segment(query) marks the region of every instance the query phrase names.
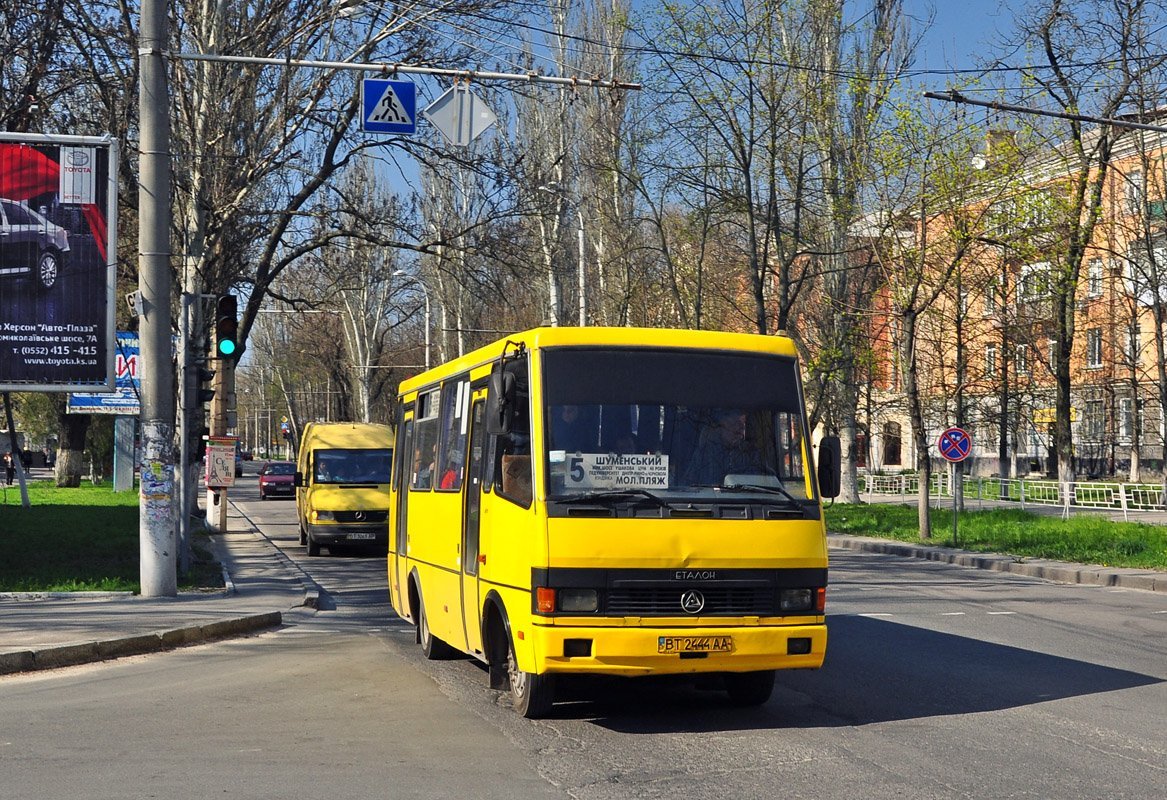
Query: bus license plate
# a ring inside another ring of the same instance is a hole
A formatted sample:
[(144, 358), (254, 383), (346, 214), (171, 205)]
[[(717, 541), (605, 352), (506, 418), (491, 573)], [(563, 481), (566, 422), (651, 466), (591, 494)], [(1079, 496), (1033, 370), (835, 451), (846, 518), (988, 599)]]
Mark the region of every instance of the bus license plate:
[(658, 637), (658, 653), (665, 654), (722, 652), (731, 652), (733, 648), (732, 637), (728, 636), (681, 636), (667, 637)]
[(371, 540), (375, 539), (375, 533), (365, 533), (349, 533), (347, 536), (348, 539), (353, 540)]

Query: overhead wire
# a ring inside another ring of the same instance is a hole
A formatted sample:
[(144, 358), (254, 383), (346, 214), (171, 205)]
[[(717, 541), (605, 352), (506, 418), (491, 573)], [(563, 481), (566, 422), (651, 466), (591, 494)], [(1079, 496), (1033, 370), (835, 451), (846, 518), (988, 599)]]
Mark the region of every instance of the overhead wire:
[[(645, 45), (622, 45), (626, 52), (662, 57), (685, 58), (701, 61), (717, 61), (725, 63), (786, 68), (793, 70), (850, 79), (865, 77), (859, 73), (847, 70), (831, 70), (811, 65), (802, 65), (770, 59), (745, 58), (719, 53), (666, 49), (654, 45), (640, 29), (629, 26), (626, 30), (642, 39)], [(971, 75), (980, 76), (992, 74), (1050, 70), (1052, 66), (1039, 64), (1001, 65), (972, 68), (924, 69), (909, 69), (900, 74), (903, 78)], [(561, 33), (517, 19), (503, 19), (484, 11), (468, 10), (459, 15), (480, 19), (582, 44), (610, 48), (611, 44), (578, 34)], [(1167, 51), (1158, 53), (1069, 62), (1061, 65), (1063, 69), (1106, 68), (1132, 61), (1153, 61), (1167, 59)], [(1153, 35), (1167, 29), (1165, 24), (1151, 33)], [(425, 0), (419, 0), (418, 5), (427, 7)]]

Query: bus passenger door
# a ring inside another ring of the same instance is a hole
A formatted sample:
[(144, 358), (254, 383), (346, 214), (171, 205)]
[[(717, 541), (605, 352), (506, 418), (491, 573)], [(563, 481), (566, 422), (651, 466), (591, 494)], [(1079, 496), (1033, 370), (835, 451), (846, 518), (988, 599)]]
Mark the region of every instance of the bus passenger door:
[(395, 539), (391, 544), (391, 601), (394, 607), (404, 613), (408, 613), (408, 596), (406, 592), (408, 569), (406, 559), (408, 539), (407, 510), (412, 464), (413, 440), (413, 419), (411, 415), (401, 422), (394, 479), (397, 492)]
[(465, 493), (462, 550), (462, 615), (468, 650), (482, 656), (483, 648), (481, 629), (481, 601), (479, 595), (478, 557), (479, 553), (480, 516), (483, 483), (483, 469), (486, 437), (484, 416), (485, 404), (481, 396), (473, 402), (469, 443), (469, 458), (467, 462), (467, 480), (463, 483)]

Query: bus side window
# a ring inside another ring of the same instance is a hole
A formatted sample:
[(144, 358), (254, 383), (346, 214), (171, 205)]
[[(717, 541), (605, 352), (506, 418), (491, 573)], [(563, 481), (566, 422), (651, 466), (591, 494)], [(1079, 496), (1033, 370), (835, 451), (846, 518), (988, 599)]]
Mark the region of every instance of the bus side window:
[(505, 367), (515, 375), (515, 386), (514, 409), (510, 433), (491, 436), (494, 486), (496, 492), (509, 500), (525, 507), (529, 507), (533, 498), (531, 474), (530, 407), (530, 396), (527, 374), (527, 359), (525, 355), (515, 358)]
[(414, 436), (415, 440), (410, 485), (411, 490), (416, 491), (429, 490), (433, 485), (436, 466), (438, 439), (438, 391), (430, 391), (418, 396), (415, 413)]

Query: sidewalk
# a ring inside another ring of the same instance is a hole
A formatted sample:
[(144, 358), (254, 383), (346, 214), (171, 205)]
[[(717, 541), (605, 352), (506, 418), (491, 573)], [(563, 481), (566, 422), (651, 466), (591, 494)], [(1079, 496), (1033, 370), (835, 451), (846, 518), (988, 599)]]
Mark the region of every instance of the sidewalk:
[[(213, 536), (214, 547), (227, 575), (227, 590), (214, 593), (184, 593), (175, 598), (151, 599), (122, 595), (0, 596), (0, 675), (66, 666), (152, 652), (265, 630), (282, 625), (286, 613), (312, 614), (319, 596), (319, 587), (231, 505), (229, 512), (229, 533)], [(1167, 572), (1108, 568), (971, 552), (846, 535), (830, 534), (830, 547), (940, 561), (965, 567), (1009, 572), (1054, 581), (1167, 592)]]
[(279, 626), (288, 612), (312, 613), (320, 589), (231, 505), (227, 533), (212, 536), (215, 552), (224, 568), (227, 588), (216, 593), (180, 593), (177, 598), (146, 598), (130, 595), (95, 593), (64, 595), (0, 595), (0, 674), (59, 667), (169, 649), (227, 637), (244, 635)]

